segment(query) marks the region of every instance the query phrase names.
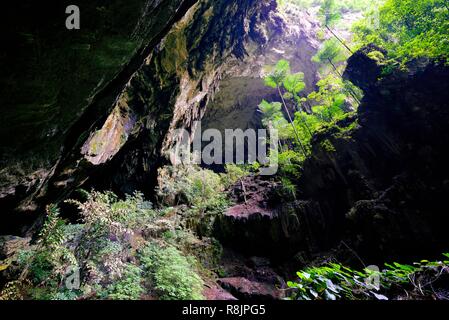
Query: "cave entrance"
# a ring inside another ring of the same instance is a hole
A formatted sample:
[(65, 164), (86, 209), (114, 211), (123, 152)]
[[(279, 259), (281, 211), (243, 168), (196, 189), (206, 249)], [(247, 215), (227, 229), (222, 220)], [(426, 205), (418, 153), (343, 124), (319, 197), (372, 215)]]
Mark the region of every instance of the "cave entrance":
[[(275, 90), (265, 87), (263, 80), (261, 78), (247, 77), (225, 78), (220, 84), (220, 89), (212, 102), (207, 107), (207, 111), (201, 122), (201, 131), (195, 134), (202, 134), (211, 128), (219, 131), (224, 138), (226, 130), (235, 130), (240, 129), (244, 131), (251, 129), (256, 131), (263, 129), (262, 120), (262, 116), (257, 107), (263, 99), (270, 100), (275, 99), (276, 94)], [(224, 164), (217, 164), (207, 165), (203, 163), (203, 167), (220, 173), (224, 171)], [(207, 142), (203, 142), (203, 149), (207, 144)], [(247, 144), (245, 143), (244, 149), (247, 150)], [(223, 140), (223, 151), (225, 142)], [(224, 157), (222, 162), (225, 163)]]

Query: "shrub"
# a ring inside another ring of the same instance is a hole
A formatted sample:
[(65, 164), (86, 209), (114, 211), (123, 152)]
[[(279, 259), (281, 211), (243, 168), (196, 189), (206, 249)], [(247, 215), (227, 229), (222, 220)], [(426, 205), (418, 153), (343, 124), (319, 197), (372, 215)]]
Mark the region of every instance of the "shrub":
[[(209, 235), (215, 218), (217, 215), (222, 213), (229, 205), (229, 201), (226, 196), (225, 192), (225, 186), (223, 182), (223, 177), (209, 170), (203, 170), (196, 166), (178, 166), (174, 167), (165, 167), (159, 172), (163, 178), (163, 187), (157, 188), (158, 195), (165, 202), (174, 202), (178, 204), (183, 203), (189, 207), (185, 211), (185, 219), (187, 228), (195, 231), (201, 235)], [(232, 171), (234, 176), (225, 178), (229, 181), (242, 173), (236, 169)]]
[(107, 298), (113, 300), (138, 300), (145, 291), (142, 285), (143, 280), (142, 275), (142, 270), (138, 267), (132, 264), (127, 264), (122, 275), (119, 280), (114, 283), (108, 287), (107, 294)]
[[(224, 186), (227, 188), (231, 187), (235, 184), (240, 180), (250, 175), (250, 174), (249, 170), (248, 170), (242, 166), (237, 165), (233, 164), (227, 164), (226, 167), (226, 172), (225, 174), (221, 174), (221, 178)], [(252, 165), (256, 167), (258, 166), (256, 165)]]
[[(297, 273), (298, 281), (294, 282), (288, 282), (289, 287), (293, 293), (290, 299), (305, 300), (338, 300), (342, 299), (351, 300), (389, 300), (388, 296), (394, 299), (397, 295), (405, 293), (407, 297), (424, 297), (439, 296), (439, 293), (435, 291), (434, 283), (444, 274), (449, 271), (449, 261), (439, 261), (431, 262), (424, 260), (413, 265), (406, 265), (397, 263), (391, 264), (386, 264), (386, 269), (382, 271), (375, 271), (368, 269), (361, 271), (357, 271), (337, 263), (333, 263), (319, 267), (313, 267)], [(366, 279), (378, 278), (378, 282), (377, 286)], [(449, 258), (449, 254), (444, 254), (445, 258)]]
[(72, 252), (62, 245), (65, 240), (65, 223), (59, 217), (59, 209), (52, 205), (47, 207), (47, 216), (38, 238), (37, 245), (34, 249), (23, 251), (19, 253), (18, 262), (22, 269), (21, 281), (28, 278), (35, 284), (42, 286), (57, 287), (64, 276), (65, 272), (69, 266), (77, 265), (77, 261)]
[(178, 250), (172, 246), (162, 247), (153, 243), (145, 247), (142, 251), (140, 257), (142, 263), (160, 298), (164, 300), (199, 300), (203, 299), (202, 293), (203, 285), (203, 281), (195, 271), (194, 268), (192, 258), (188, 259)]
[(166, 166), (160, 170), (160, 176), (163, 181), (163, 186), (158, 187), (156, 190), (159, 196), (163, 199), (174, 196), (177, 198), (176, 205), (181, 203), (193, 206), (199, 205), (211, 198), (214, 198), (220, 195), (221, 191), (224, 191), (224, 186), (219, 175), (209, 170), (205, 170), (195, 166)]
[(155, 218), (158, 214), (152, 208), (152, 204), (144, 199), (142, 194), (138, 192), (131, 196), (128, 195), (125, 200), (119, 200), (117, 196), (111, 192), (100, 192), (94, 191), (87, 194), (87, 198), (85, 202), (73, 200), (68, 200), (67, 202), (75, 205), (80, 209), (83, 220), (87, 228), (95, 229), (98, 231), (104, 231), (116, 227), (120, 224), (122, 228), (133, 228), (138, 226)]
[(417, 0), (413, 1), (397, 0), (387, 0), (380, 6), (379, 11), (373, 10), (363, 19), (354, 25), (353, 29), (355, 40), (359, 47), (373, 43), (387, 50), (389, 59), (388, 63), (391, 64), (396, 60), (407, 62), (414, 58), (427, 57), (435, 59), (443, 59), (447, 61), (449, 57), (449, 43), (447, 40), (449, 35), (448, 4), (446, 0)]

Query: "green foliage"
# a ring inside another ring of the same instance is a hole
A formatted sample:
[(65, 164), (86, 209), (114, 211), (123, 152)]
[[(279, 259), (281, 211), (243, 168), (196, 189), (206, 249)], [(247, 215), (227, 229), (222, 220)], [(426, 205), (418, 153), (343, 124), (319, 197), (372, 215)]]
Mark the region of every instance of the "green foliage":
[(318, 3), (319, 3), (320, 0), (277, 0), (278, 4), (282, 7), (286, 6), (288, 4), (292, 4), (301, 9), (307, 9)]
[(48, 286), (53, 287), (58, 285), (63, 278), (67, 268), (77, 264), (76, 259), (72, 252), (62, 245), (65, 240), (65, 223), (59, 217), (59, 209), (53, 205), (47, 206), (47, 217), (42, 228), (35, 248), (19, 252), (18, 262), (22, 270), (22, 274), (21, 278), (29, 278), (32, 283), (41, 286)]
[(153, 206), (151, 202), (145, 200), (143, 194), (135, 191), (134, 195), (127, 195), (125, 199), (116, 201), (111, 204), (111, 209), (114, 214), (117, 218), (117, 222), (123, 225), (128, 228), (135, 228), (142, 225), (142, 224), (152, 220), (157, 216), (157, 212), (153, 210)]
[(161, 177), (163, 177), (163, 188), (157, 188), (158, 195), (162, 199), (175, 199), (176, 204), (182, 203), (187, 205), (186, 216), (185, 214), (187, 228), (194, 230), (201, 236), (209, 236), (212, 230), (213, 223), (217, 215), (223, 213), (230, 204), (225, 192), (225, 188), (243, 173), (235, 167), (229, 166), (230, 171), (226, 174), (219, 175), (209, 170), (205, 170), (195, 166), (177, 166), (175, 167), (164, 167), (160, 172)]
[(270, 103), (264, 100), (263, 100), (259, 106), (259, 109), (263, 115), (262, 123), (266, 128), (270, 128), (277, 129), (280, 140), (286, 140), (291, 138), (290, 126), (288, 122), (285, 118), (282, 112), (282, 104), (278, 102), (272, 102)]
[(336, 4), (335, 0), (323, 0), (319, 10), (319, 15), (322, 22), (325, 26), (331, 26), (338, 22), (341, 18), (341, 13), (337, 5)]
[[(228, 204), (228, 200), (220, 190), (224, 190), (225, 181), (230, 184), (250, 174), (244, 167), (229, 165), (226, 174), (220, 175), (194, 168), (187, 178), (191, 190), (187, 190), (186, 197), (191, 204), (175, 209), (171, 208), (156, 210), (138, 193), (121, 200), (112, 192), (94, 192), (86, 193), (83, 201), (67, 201), (78, 206), (83, 219), (82, 224), (66, 225), (59, 217), (59, 209), (55, 206), (49, 206), (47, 216), (36, 245), (19, 253), (15, 260), (20, 270), (24, 270), (20, 279), (16, 282), (11, 282), (0, 294), (0, 299), (72, 300), (89, 299), (138, 300), (146, 292), (156, 291), (162, 299), (202, 299), (203, 281), (197, 272), (197, 268), (202, 272), (201, 265), (190, 254), (197, 256), (201, 263), (215, 269), (222, 248), (209, 238), (200, 241), (190, 221), (195, 220), (197, 224), (206, 223), (208, 215), (215, 215), (222, 212)], [(72, 270), (80, 270), (80, 286), (69, 290), (66, 286), (67, 282), (72, 274)], [(197, 215), (203, 212), (202, 219)], [(171, 216), (161, 218), (165, 214)], [(209, 197), (207, 200), (203, 192)]]
[(209, 170), (204, 170), (196, 166), (178, 166), (172, 167), (168, 166), (160, 170), (160, 176), (164, 179), (163, 183), (163, 187), (159, 187), (156, 191), (161, 198), (165, 198), (175, 195), (178, 199), (177, 204), (182, 203), (192, 206), (201, 206), (210, 201), (222, 196), (222, 192), (225, 188), (221, 176)]
[(64, 240), (64, 223), (59, 217), (59, 211), (58, 207), (54, 205), (47, 206), (47, 218), (40, 232), (39, 237), (38, 244), (43, 247), (50, 249), (58, 246), (62, 244)]
[(397, 263), (391, 264), (386, 264), (386, 269), (382, 271), (375, 271), (368, 268), (362, 271), (357, 271), (336, 263), (331, 263), (327, 265), (319, 267), (313, 267), (297, 273), (298, 281), (287, 283), (292, 292), (291, 299), (304, 300), (386, 300), (404, 292), (409, 296), (430, 296), (434, 293), (432, 285), (440, 277), (443, 272), (449, 268), (449, 261), (439, 261), (431, 262), (424, 260), (413, 265), (405, 265)]
[(336, 0), (336, 5), (342, 13), (349, 12), (365, 12), (371, 8), (372, 8), (379, 5), (381, 3), (385, 1), (383, 0), (338, 0), (337, 2)]
[[(320, 111), (316, 112), (323, 116), (322, 120), (328, 122), (334, 117), (333, 113), (343, 109), (343, 105), (347, 96), (347, 94), (343, 80), (338, 76), (332, 74), (317, 82), (317, 85), (319, 89), (318, 91), (312, 93), (307, 97), (310, 102), (317, 102)], [(320, 110), (322, 109), (333, 109), (331, 110)]]
[[(294, 201), (296, 200), (297, 188), (295, 184), (288, 178), (286, 177), (285, 172), (283, 177), (282, 175), (280, 182), (280, 187), (276, 192), (280, 199), (282, 199), (286, 201)], [(296, 177), (300, 176), (297, 174), (296, 175), (292, 175), (290, 176)]]
[(15, 280), (16, 281), (11, 281), (7, 283), (6, 284), (0, 292), (0, 301), (11, 300), (24, 300), (27, 294), (28, 288), (30, 284), (25, 281)]
[(313, 135), (321, 128), (331, 123), (333, 123), (349, 112), (346, 105), (348, 97), (345, 85), (339, 76), (329, 75), (317, 83), (318, 91), (310, 93), (305, 100), (312, 106), (312, 113), (308, 113), (300, 111), (295, 114), (295, 119), (294, 124), (300, 134), (302, 140), (306, 146), (306, 148), (310, 151), (310, 145)]
[(155, 218), (158, 214), (152, 208), (152, 204), (144, 200), (143, 195), (137, 192), (132, 196), (127, 196), (125, 200), (119, 200), (117, 196), (111, 192), (100, 192), (94, 191), (87, 194), (87, 200), (83, 202), (72, 200), (66, 202), (76, 205), (80, 209), (83, 220), (87, 228), (91, 228), (101, 233), (107, 231), (115, 223), (119, 224), (124, 228), (132, 228), (138, 226)]
[(284, 81), (286, 77), (290, 72), (290, 65), (288, 61), (282, 59), (278, 61), (278, 62), (275, 66), (270, 68), (271, 70), (269, 74), (264, 78), (265, 84), (267, 86), (273, 88), (278, 88), (282, 86)]
[(143, 279), (142, 274), (142, 270), (138, 267), (132, 264), (127, 264), (125, 267), (120, 279), (116, 281), (108, 287), (107, 292), (107, 299), (116, 300), (138, 300), (144, 292), (145, 290), (142, 285)]
[(317, 53), (312, 59), (312, 61), (321, 64), (328, 64), (330, 63), (335, 66), (337, 64), (346, 60), (343, 49), (340, 43), (335, 38), (331, 38), (323, 43), (321, 47)]
[(187, 187), (184, 191), (187, 198), (189, 204), (193, 206), (203, 206), (207, 203), (211, 201), (211, 199), (215, 199), (221, 195), (219, 191), (223, 191), (223, 185), (220, 176), (209, 170), (192, 170), (185, 178), (185, 180)]
[[(62, 290), (51, 294), (48, 298), (49, 300), (62, 301), (70, 301), (77, 300), (79, 297), (79, 292), (72, 290)], [(40, 299), (35, 299), (38, 300)]]
[(447, 60), (449, 56), (449, 4), (447, 0), (387, 0), (379, 10), (373, 10), (366, 18), (354, 25), (353, 31), (355, 35), (354, 39), (359, 46), (366, 45), (372, 43), (384, 48), (388, 51), (390, 57), (405, 62), (413, 58), (421, 57), (440, 58)]
[(300, 153), (296, 152), (293, 150), (286, 150), (278, 154), (279, 172), (279, 176), (286, 178), (294, 178), (296, 179), (300, 177), (301, 170), (302, 168), (302, 164), (304, 160)]
[(275, 66), (267, 66), (266, 68), (269, 72), (267, 76), (264, 77), (265, 84), (267, 87), (282, 89), (294, 96), (296, 96), (305, 89), (304, 76), (303, 72), (295, 73), (291, 73), (290, 63), (286, 60), (281, 59)]
[(321, 148), (327, 152), (330, 153), (336, 152), (336, 150), (333, 144), (327, 139), (320, 143)]
[(293, 123), (293, 118), (285, 100), (291, 98), (300, 106), (300, 100), (299, 93), (305, 88), (304, 77), (303, 73), (292, 74), (290, 68), (289, 62), (285, 60), (280, 60), (274, 67), (267, 67), (273, 71), (265, 77), (265, 84), (270, 87), (277, 88), (279, 96), (281, 100), (281, 104), (275, 102), (271, 103), (264, 101), (261, 102), (260, 109), (265, 116), (263, 122), (266, 127), (277, 129), (281, 138), (285, 136), (286, 130), (289, 130), (285, 119), (281, 109), (284, 108), (284, 111), (288, 118), (288, 122), (294, 135), (295, 141), (299, 148), (300, 148), (304, 158), (307, 156), (307, 152), (301, 139), (299, 133)]
[(234, 186), (237, 182), (246, 177), (250, 175), (251, 173), (248, 169), (243, 166), (239, 165), (231, 164), (226, 164), (225, 169), (226, 169), (226, 173), (220, 175), (222, 180), (223, 185), (227, 188)]
[[(296, 181), (300, 175), (303, 161), (310, 155), (312, 137), (322, 128), (330, 124), (334, 124), (352, 109), (348, 97), (358, 90), (351, 85), (343, 81), (339, 75), (331, 74), (321, 80), (317, 83), (318, 91), (310, 93), (305, 99), (299, 96), (300, 92), (305, 88), (303, 73), (291, 74), (288, 61), (282, 60), (274, 66), (268, 67), (273, 70), (266, 78), (266, 85), (286, 91), (280, 98), (281, 102), (268, 102), (264, 100), (259, 104), (259, 109), (263, 116), (262, 122), (265, 127), (276, 129), (279, 135), (281, 148), (279, 152), (272, 152), (271, 157), (277, 158), (279, 166), (279, 176), (286, 181)], [(329, 41), (315, 59), (337, 59), (335, 52), (342, 52), (335, 41)], [(291, 123), (285, 118), (282, 107), (287, 110), (287, 102), (296, 106), (296, 111)], [(334, 147), (325, 149), (334, 152)]]
[(305, 74), (301, 72), (299, 73), (291, 74), (287, 74), (283, 82), (283, 85), (286, 91), (294, 95), (298, 94), (304, 90), (305, 88), (304, 75)]
[[(351, 12), (363, 12), (372, 6), (382, 2), (385, 0), (339, 0), (334, 2), (333, 6), (335, 11), (340, 13)], [(282, 7), (286, 6), (288, 4), (292, 4), (297, 7), (301, 9), (309, 9), (313, 7), (322, 6), (324, 2), (323, 0), (278, 0), (278, 4)]]
[(67, 202), (77, 205), (83, 218), (83, 224), (73, 225), (66, 225), (59, 217), (59, 209), (53, 205), (48, 207), (46, 220), (42, 228), (36, 245), (25, 251), (19, 252), (17, 259), (19, 267), (23, 270), (20, 281), (29, 281), (27, 296), (33, 299), (44, 300), (70, 300), (77, 299), (80, 295), (87, 294), (87, 288), (81, 288), (74, 290), (68, 290), (65, 286), (65, 281), (69, 271), (76, 269), (85, 270), (86, 276), (91, 282), (99, 286), (98, 295), (105, 298), (114, 299), (138, 299), (143, 290), (137, 285), (138, 281), (137, 267), (127, 263), (129, 257), (132, 253), (130, 243), (133, 232), (129, 228), (140, 228), (152, 222), (157, 216), (150, 203), (144, 200), (142, 195), (138, 193), (121, 200), (111, 192), (94, 192), (86, 193), (85, 202), (71, 200)]
[(187, 258), (178, 250), (171, 246), (162, 247), (153, 243), (145, 247), (140, 254), (140, 258), (150, 281), (152, 281), (155, 289), (161, 299), (166, 300), (202, 300), (203, 281), (194, 269), (194, 265), (193, 258)]

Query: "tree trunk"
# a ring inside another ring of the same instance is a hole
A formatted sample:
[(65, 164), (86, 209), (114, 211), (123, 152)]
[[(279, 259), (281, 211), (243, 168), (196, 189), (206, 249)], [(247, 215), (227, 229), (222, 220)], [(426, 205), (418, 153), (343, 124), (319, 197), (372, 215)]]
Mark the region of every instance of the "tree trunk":
[[(300, 112), (302, 112), (307, 113), (305, 109), (306, 108), (302, 108), (302, 107), (299, 97), (296, 95), (295, 94), (295, 99), (297, 103), (297, 106)], [(306, 121), (301, 118), (301, 121), (307, 130), (310, 136), (312, 137), (313, 135), (310, 128), (309, 127)], [(303, 111), (302, 109), (303, 109), (305, 110)]]
[(345, 42), (345, 41), (340, 38), (333, 30), (326, 25), (325, 27), (347, 50), (352, 54), (354, 53)]
[[(334, 63), (330, 60), (332, 59), (328, 59), (329, 62), (333, 68), (335, 72), (339, 77), (343, 78), (343, 76), (338, 70)], [(349, 89), (349, 93), (356, 101), (359, 105), (361, 103), (360, 101), (353, 90), (351, 89)]]
[(301, 141), (299, 134), (297, 131), (292, 118), (289, 111), (283, 96), (281, 90), (279, 86), (277, 86), (277, 88), (280, 98), (281, 96), (282, 103), (286, 113), (287, 113), (289, 120), (290, 123), (293, 129), (299, 145), (302, 150), (305, 157), (307, 157), (307, 152), (304, 146)]

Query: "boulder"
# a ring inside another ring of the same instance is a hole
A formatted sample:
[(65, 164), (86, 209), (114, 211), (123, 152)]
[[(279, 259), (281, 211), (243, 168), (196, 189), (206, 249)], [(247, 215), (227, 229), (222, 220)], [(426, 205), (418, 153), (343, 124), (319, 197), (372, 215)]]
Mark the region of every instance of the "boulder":
[(30, 247), (31, 239), (32, 238), (24, 238), (13, 236), (0, 236), (0, 260), (4, 260), (9, 258), (13, 256), (21, 250), (22, 250), (26, 249)]
[(219, 279), (218, 283), (224, 288), (240, 300), (247, 301), (262, 301), (277, 300), (282, 298), (283, 294), (281, 290), (277, 289), (274, 285), (267, 283), (252, 281), (246, 278), (240, 277), (235, 277), (231, 278), (225, 278)]

